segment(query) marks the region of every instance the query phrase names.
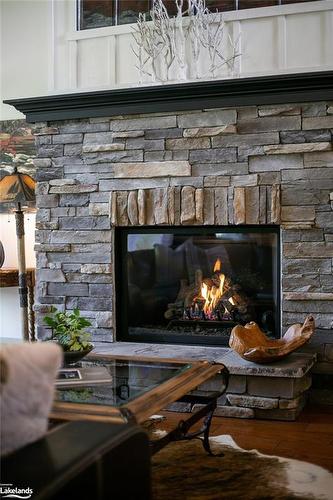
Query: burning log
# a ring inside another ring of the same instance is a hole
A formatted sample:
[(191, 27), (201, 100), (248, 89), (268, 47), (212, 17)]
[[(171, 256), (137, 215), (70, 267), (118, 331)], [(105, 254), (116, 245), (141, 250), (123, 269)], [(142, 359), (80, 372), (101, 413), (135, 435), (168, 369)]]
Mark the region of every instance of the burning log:
[(214, 265), (212, 276), (203, 278), (203, 272), (199, 269), (195, 271), (195, 282), (189, 285), (187, 280), (181, 280), (180, 287), (175, 303), (169, 304), (164, 316), (169, 320), (181, 319), (189, 321), (193, 320), (208, 321), (237, 321), (242, 323), (251, 320), (252, 308), (248, 299), (241, 290), (240, 286), (232, 283), (231, 279), (221, 272), (222, 266), (221, 260), (217, 259)]

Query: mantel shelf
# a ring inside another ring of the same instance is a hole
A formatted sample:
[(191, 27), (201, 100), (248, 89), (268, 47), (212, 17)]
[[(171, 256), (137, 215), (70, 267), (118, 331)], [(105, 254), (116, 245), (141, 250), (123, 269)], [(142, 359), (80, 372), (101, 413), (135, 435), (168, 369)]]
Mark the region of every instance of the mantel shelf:
[(180, 111), (221, 107), (271, 104), (325, 100), (333, 100), (333, 71), (314, 72), (219, 80), (201, 81), (183, 83), (122, 88), (102, 91), (86, 92), (7, 100), (3, 102), (15, 107), (19, 111), (25, 114), (28, 122), (39, 122), (56, 120), (75, 119), (132, 114)]

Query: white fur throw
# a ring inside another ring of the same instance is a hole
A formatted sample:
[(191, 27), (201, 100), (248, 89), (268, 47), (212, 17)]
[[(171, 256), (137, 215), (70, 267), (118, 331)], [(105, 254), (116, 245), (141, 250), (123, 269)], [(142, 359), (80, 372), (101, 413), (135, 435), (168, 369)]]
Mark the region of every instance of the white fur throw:
[(1, 421), (1, 442), (1, 455), (4, 455), (35, 441), (43, 436), (47, 432), (48, 418), (54, 395), (54, 383), (56, 374), (62, 363), (62, 352), (60, 347), (52, 343), (21, 343), (1, 346), (0, 352), (0, 368), (1, 381), (0, 385)]

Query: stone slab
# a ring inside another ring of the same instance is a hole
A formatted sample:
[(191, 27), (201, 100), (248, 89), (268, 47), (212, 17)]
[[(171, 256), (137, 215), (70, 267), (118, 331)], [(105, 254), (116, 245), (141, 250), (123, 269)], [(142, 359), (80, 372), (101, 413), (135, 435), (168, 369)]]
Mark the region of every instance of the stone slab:
[(312, 368), (316, 360), (316, 356), (312, 354), (306, 354), (292, 353), (282, 360), (272, 363), (262, 364), (262, 365), (247, 361), (240, 357), (238, 354), (229, 349), (229, 353), (222, 358), (221, 362), (225, 364), (229, 370), (230, 374), (235, 375), (248, 375), (246, 376), (256, 375), (262, 377), (272, 377), (301, 378)]
[(314, 365), (317, 355), (305, 353), (293, 353), (283, 360), (270, 364), (261, 365), (250, 362), (243, 359), (229, 348), (205, 346), (187, 346), (183, 345), (136, 343), (121, 342), (115, 342), (107, 346), (103, 345), (95, 347), (95, 354), (105, 354), (143, 356), (161, 358), (178, 358), (198, 360), (203, 359), (223, 363), (228, 369), (231, 375), (238, 375), (268, 377), (302, 378)]

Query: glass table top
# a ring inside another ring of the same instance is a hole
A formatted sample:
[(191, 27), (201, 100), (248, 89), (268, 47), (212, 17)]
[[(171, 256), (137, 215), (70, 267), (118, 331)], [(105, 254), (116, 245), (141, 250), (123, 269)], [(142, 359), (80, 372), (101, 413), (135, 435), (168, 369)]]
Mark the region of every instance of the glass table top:
[(155, 361), (142, 361), (127, 359), (110, 359), (104, 360), (83, 361), (69, 367), (71, 369), (78, 369), (83, 379), (78, 383), (72, 382), (66, 387), (57, 387), (55, 401), (86, 404), (103, 405), (118, 407), (122, 406), (163, 383), (179, 375), (193, 366), (189, 363), (179, 363)]

